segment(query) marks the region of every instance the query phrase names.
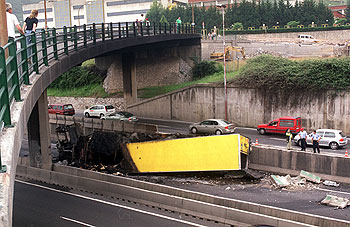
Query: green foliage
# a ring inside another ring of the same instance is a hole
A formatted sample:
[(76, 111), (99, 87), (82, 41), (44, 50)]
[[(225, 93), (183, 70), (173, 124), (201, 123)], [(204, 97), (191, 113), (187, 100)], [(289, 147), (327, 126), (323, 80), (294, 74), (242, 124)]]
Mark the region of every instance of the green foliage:
[(213, 61), (203, 61), (197, 62), (199, 61), (194, 61), (195, 64), (192, 70), (193, 75), (193, 79), (199, 79), (204, 77), (215, 73), (220, 71), (220, 68), (218, 68), (217, 63)]
[(337, 18), (336, 22), (335, 23), (335, 24), (340, 25), (346, 25), (344, 24), (348, 21), (347, 20), (346, 18)]
[(330, 89), (342, 90), (350, 88), (350, 58), (313, 59), (315, 60), (294, 61), (283, 58), (268, 55), (264, 55), (248, 60), (247, 64), (243, 67), (239, 74), (233, 81), (237, 84), (246, 87), (251, 87), (271, 92), (278, 91), (290, 92), (305, 91), (320, 91)]
[(50, 88), (63, 89), (73, 89), (89, 85), (102, 83), (103, 79), (103, 77), (94, 72), (91, 71), (87, 68), (79, 66), (75, 66), (77, 67), (73, 67), (70, 71), (66, 72), (63, 74), (53, 82), (50, 86)]
[(68, 97), (96, 97), (105, 98), (114, 95), (114, 94), (107, 94), (101, 84), (90, 84), (92, 85), (88, 85), (77, 88), (71, 89), (62, 89), (52, 88), (48, 88), (47, 91), (48, 96)]
[(237, 23), (234, 23), (232, 29), (235, 30), (242, 30), (243, 28), (243, 24), (239, 22), (235, 22)]
[(295, 28), (301, 23), (298, 21), (289, 21), (287, 24), (288, 27), (291, 28)]
[(168, 24), (168, 22), (165, 16), (163, 14), (160, 20), (160, 23), (165, 24), (165, 23)]

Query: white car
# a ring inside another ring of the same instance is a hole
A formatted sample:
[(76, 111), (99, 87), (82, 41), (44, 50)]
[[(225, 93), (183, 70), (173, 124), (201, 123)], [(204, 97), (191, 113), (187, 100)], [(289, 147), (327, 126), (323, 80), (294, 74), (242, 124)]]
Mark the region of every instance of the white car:
[[(347, 143), (347, 138), (345, 134), (340, 130), (328, 129), (320, 129), (316, 130), (316, 133), (321, 136), (321, 138), (319, 144), (321, 146), (327, 146), (331, 148), (332, 150), (336, 150), (338, 148), (346, 145)], [(301, 144), (300, 137), (298, 133), (293, 139), (296, 144), (300, 146)], [(307, 137), (306, 141), (307, 145), (312, 145), (312, 133), (307, 136)]]
[(100, 118), (106, 116), (108, 114), (114, 113), (115, 112), (115, 108), (111, 105), (95, 105), (85, 110), (84, 111), (84, 116), (88, 118), (89, 117), (98, 117)]

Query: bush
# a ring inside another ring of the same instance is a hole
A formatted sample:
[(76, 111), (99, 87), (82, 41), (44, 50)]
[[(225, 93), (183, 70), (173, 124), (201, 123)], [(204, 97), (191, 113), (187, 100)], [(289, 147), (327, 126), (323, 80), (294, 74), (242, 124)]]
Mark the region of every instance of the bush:
[(289, 28), (293, 28), (297, 27), (300, 23), (299, 21), (289, 21), (287, 24), (287, 25)]
[(248, 60), (247, 65), (243, 66), (238, 76), (234, 79), (234, 83), (245, 87), (249, 87), (272, 91), (285, 91), (289, 92), (304, 91), (320, 91), (329, 89), (342, 90), (350, 88), (350, 58), (343, 58), (321, 59), (298, 61), (294, 61), (279, 57), (276, 57), (268, 55), (263, 55), (258, 57)]
[(89, 68), (82, 67), (80, 66), (75, 66), (77, 67), (73, 67), (70, 71), (66, 72), (63, 74), (53, 82), (50, 86), (50, 88), (53, 88), (65, 90), (83, 87), (83, 86), (95, 84), (102, 83), (103, 79), (104, 78), (95, 72), (90, 71)]
[(195, 65), (192, 70), (193, 78), (195, 80), (200, 79), (206, 76), (211, 75), (215, 73), (220, 71), (219, 67), (218, 67), (216, 62), (212, 61), (203, 61), (197, 62), (199, 61), (194, 61)]

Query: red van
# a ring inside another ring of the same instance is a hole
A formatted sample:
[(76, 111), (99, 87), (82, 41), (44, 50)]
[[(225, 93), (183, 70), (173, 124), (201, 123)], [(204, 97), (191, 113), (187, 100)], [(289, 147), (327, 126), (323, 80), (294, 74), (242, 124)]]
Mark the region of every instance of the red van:
[(74, 109), (72, 104), (49, 104), (48, 107), (48, 113), (51, 114), (67, 115), (71, 115), (71, 116), (75, 114), (75, 109)]
[(296, 134), (300, 132), (302, 130), (301, 123), (301, 117), (282, 117), (277, 119), (276, 119), (267, 124), (263, 124), (259, 125), (257, 129), (259, 133), (263, 135), (263, 134), (270, 133), (285, 134), (288, 128), (289, 129), (291, 130), (292, 134)]

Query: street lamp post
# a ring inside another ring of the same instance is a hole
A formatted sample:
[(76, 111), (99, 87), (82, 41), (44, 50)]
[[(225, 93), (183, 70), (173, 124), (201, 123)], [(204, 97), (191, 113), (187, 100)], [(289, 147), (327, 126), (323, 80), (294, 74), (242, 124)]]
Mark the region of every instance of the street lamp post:
[(227, 88), (226, 71), (226, 61), (225, 44), (225, 22), (224, 18), (225, 16), (225, 11), (226, 5), (219, 4), (216, 6), (222, 9), (223, 28), (223, 55), (224, 73), (224, 98), (225, 116), (225, 120), (228, 120), (228, 116), (227, 93)]

